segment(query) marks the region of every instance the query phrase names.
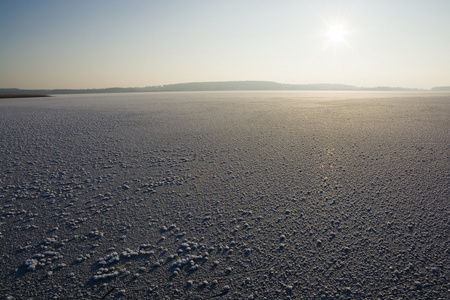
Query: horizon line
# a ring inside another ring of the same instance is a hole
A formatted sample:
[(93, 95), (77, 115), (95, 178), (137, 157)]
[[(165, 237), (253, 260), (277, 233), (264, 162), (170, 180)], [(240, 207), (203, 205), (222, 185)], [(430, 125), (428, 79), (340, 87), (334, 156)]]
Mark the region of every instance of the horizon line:
[[(276, 85), (280, 88), (273, 90), (282, 90), (281, 87), (283, 87), (287, 90), (296, 90), (296, 88), (302, 88), (298, 90), (316, 90), (320, 87), (329, 87), (325, 90), (343, 90), (346, 88), (349, 90), (380, 90), (384, 89), (389, 90), (429, 91), (440, 89), (449, 90), (450, 86), (434, 86), (428, 89), (423, 88), (392, 86), (381, 85), (369, 87), (365, 86), (361, 86), (339, 83), (282, 83), (274, 81), (256, 80), (231, 80), (227, 81), (197, 81), (173, 83), (158, 85), (136, 86), (114, 86), (106, 87), (84, 88), (18, 88), (12, 87), (4, 88), (0, 88), (0, 90), (33, 91), (93, 91), (117, 89), (161, 89), (179, 86), (197, 85), (201, 84), (205, 85), (220, 84), (266, 84)], [(245, 88), (241, 87), (233, 90), (261, 90), (263, 87), (255, 88)], [(338, 89), (333, 89), (333, 87), (341, 87)], [(230, 87), (226, 89), (230, 91)], [(270, 90), (265, 88), (262, 90)], [(204, 89), (200, 89), (197, 91), (201, 91)]]

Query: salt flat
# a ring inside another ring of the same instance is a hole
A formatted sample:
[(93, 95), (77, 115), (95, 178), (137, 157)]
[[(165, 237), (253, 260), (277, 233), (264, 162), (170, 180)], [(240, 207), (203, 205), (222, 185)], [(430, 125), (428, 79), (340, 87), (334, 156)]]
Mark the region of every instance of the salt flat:
[(10, 299), (116, 299), (121, 298), (152, 299), (335, 299), (358, 298), (407, 299), (450, 299), (450, 93), (304, 92), (193, 92), (188, 93), (152, 93), (54, 96), (50, 98), (0, 99), (0, 252), (0, 293)]

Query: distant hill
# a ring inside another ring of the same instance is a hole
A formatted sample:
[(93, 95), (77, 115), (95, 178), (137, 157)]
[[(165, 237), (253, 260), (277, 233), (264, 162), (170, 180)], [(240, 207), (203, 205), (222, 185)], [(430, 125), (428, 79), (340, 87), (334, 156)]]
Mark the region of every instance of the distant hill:
[(435, 91), (450, 91), (450, 86), (442, 86), (438, 87), (434, 87), (430, 90)]
[[(111, 93), (136, 92), (159, 92), (182, 91), (261, 91), (270, 90), (315, 91), (419, 91), (417, 89), (394, 87), (382, 87), (368, 88), (358, 87), (350, 85), (338, 84), (286, 84), (268, 81), (223, 81), (221, 82), (198, 82), (171, 84), (159, 86), (137, 87), (132, 87), (124, 88), (118, 87), (99, 89), (64, 89), (42, 90), (1, 89), (0, 90), (0, 95), (33, 94), (66, 94)], [(433, 89), (449, 88), (450, 87), (441, 87)]]
[(162, 86), (162, 89), (168, 91), (233, 91), (256, 90), (356, 90), (360, 89), (354, 86), (339, 84), (285, 84), (267, 81), (226, 81), (224, 82), (203, 82), (183, 83), (166, 85)]

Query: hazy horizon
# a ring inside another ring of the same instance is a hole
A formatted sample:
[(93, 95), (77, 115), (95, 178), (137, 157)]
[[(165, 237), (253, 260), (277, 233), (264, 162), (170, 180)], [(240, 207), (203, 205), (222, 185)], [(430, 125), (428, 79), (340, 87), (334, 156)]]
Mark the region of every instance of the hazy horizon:
[(245, 81), (249, 80), (268, 81), (290, 84), (313, 84), (317, 83), (346, 84), (361, 87), (383, 86), (428, 89), (433, 87), (450, 85), (450, 19), (447, 15), (450, 10), (450, 1), (436, 0), (432, 1), (285, 1), (281, 2), (255, 1), (238, 2), (234, 1), (126, 1), (67, 2), (51, 1), (28, 2), (20, 1), (0, 1), (0, 88), (39, 89), (81, 89), (123, 87), (140, 87), (192, 82)]
[(271, 81), (261, 81), (244, 80), (240, 81), (219, 81), (193, 82), (173, 83), (162, 85), (133, 87), (129, 86), (125, 87), (118, 86), (101, 88), (82, 88), (76, 89), (68, 88), (46, 89), (22, 89), (13, 87), (7, 88), (0, 87), (0, 89), (8, 94), (8, 91), (27, 92), (42, 92), (47, 93), (53, 91), (76, 91), (81, 92), (85, 91), (113, 93), (118, 92), (159, 92), (182, 91), (255, 91), (296, 91), (300, 92), (317, 91), (354, 91), (358, 92), (365, 91), (404, 91), (429, 92), (434, 90), (441, 91), (448, 91), (450, 86), (436, 86), (429, 89), (424, 89), (404, 87), (386, 86), (363, 87), (338, 83), (331, 83), (289, 84)]

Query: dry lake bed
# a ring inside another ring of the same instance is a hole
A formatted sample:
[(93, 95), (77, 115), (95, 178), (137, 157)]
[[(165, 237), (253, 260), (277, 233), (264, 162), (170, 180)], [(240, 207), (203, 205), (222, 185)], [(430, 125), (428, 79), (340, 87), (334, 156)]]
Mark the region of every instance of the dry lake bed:
[(5, 299), (393, 299), (450, 299), (450, 93), (402, 92), (192, 92), (79, 95), (61, 95), (48, 98), (0, 99), (0, 295)]

